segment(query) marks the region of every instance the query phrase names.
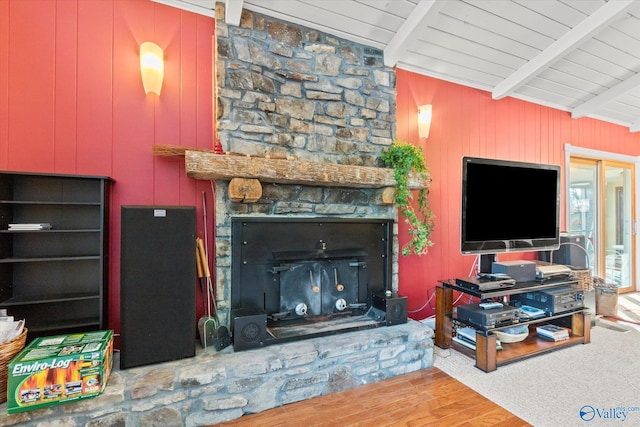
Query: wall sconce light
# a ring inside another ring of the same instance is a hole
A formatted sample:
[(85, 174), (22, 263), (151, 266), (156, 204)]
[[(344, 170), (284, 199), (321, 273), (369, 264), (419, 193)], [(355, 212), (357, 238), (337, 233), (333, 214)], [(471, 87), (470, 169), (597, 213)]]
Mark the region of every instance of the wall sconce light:
[(419, 138), (424, 139), (428, 138), (430, 130), (431, 123), (432, 117), (432, 105), (423, 105), (418, 108), (418, 122)]
[(163, 50), (156, 44), (152, 42), (145, 42), (140, 45), (140, 68), (143, 85), (146, 95), (150, 92), (156, 93), (159, 97), (162, 88), (164, 73), (164, 65)]

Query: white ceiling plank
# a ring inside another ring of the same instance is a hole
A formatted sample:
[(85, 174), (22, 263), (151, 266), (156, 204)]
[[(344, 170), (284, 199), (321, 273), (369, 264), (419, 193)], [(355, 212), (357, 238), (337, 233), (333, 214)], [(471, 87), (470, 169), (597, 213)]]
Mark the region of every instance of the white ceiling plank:
[(640, 120), (637, 120), (630, 125), (629, 130), (631, 132), (640, 132)]
[[(618, 117), (619, 119), (624, 121), (630, 124), (637, 120), (640, 116), (640, 108), (637, 108), (637, 104), (634, 104), (630, 105), (616, 100), (606, 105), (606, 107), (597, 112), (609, 116)], [(636, 105), (636, 107), (632, 106)]]
[(590, 99), (574, 109), (572, 112), (572, 118), (578, 118), (589, 115), (603, 105), (615, 99), (624, 94), (628, 91), (640, 85), (640, 72), (630, 77), (606, 91)]
[(392, 67), (396, 65), (402, 53), (406, 49), (409, 39), (414, 37), (414, 33), (421, 27), (427, 25), (423, 21), (427, 20), (431, 12), (431, 16), (435, 16), (438, 12), (433, 10), (438, 0), (421, 0), (416, 6), (414, 10), (405, 21), (395, 34), (384, 50), (384, 62), (386, 66)]
[(151, 0), (154, 2), (177, 8), (183, 10), (191, 12), (213, 18), (215, 18), (215, 5), (213, 5), (214, 8), (212, 9), (205, 7), (200, 6), (195, 4), (180, 0)]
[(576, 105), (588, 94), (583, 88), (575, 88), (571, 86), (563, 84), (555, 80), (551, 80), (540, 76), (537, 76), (529, 81), (524, 87), (535, 88), (539, 90), (543, 90), (551, 94), (564, 97), (565, 99), (564, 105)]
[(239, 26), (241, 17), (244, 0), (225, 0), (225, 22), (230, 25)]
[(513, 1), (538, 13), (551, 19), (561, 19), (562, 24), (572, 27), (576, 26), (580, 22), (602, 5), (597, 2), (588, 2), (582, 0), (578, 3), (570, 4), (566, 2), (543, 0), (545, 1), (517, 0)]
[(426, 37), (420, 38), (416, 38), (414, 42), (407, 51), (428, 51), (427, 49), (441, 50), (444, 52), (450, 52), (467, 55), (467, 58), (478, 59), (494, 63), (498, 66), (507, 68), (509, 70), (502, 77), (504, 78), (522, 65), (522, 59), (509, 54), (505, 50), (497, 49), (487, 45), (481, 45), (471, 40), (453, 36), (453, 35), (435, 29), (424, 33)]
[(602, 86), (586, 79), (581, 76), (565, 72), (555, 66), (548, 68), (537, 76), (537, 78), (545, 79), (551, 81), (582, 91), (583, 95), (579, 100), (579, 102), (584, 102), (585, 97), (592, 96), (602, 90)]
[[(471, 54), (457, 50), (450, 52), (447, 51), (448, 46), (440, 46), (420, 41), (403, 55), (403, 59), (417, 58), (424, 55), (420, 52), (428, 51), (430, 56), (435, 58), (447, 56), (449, 64), (457, 64), (463, 66), (467, 66), (469, 62), (468, 59)], [(505, 66), (501, 63), (488, 60), (480, 54), (477, 54), (473, 57), (477, 60), (474, 63), (474, 70), (501, 77), (510, 74), (513, 69)]]
[[(545, 30), (544, 26), (544, 31), (527, 21), (528, 17), (511, 18), (491, 12), (488, 8), (490, 4), (511, 3), (500, 0), (496, 1), (476, 1), (472, 2), (460, 1), (449, 2), (443, 14), (459, 21), (464, 29), (461, 34), (465, 35), (470, 27), (484, 30), (489, 33), (498, 34), (502, 38), (513, 40), (530, 47), (536, 55), (555, 41), (560, 35), (554, 37)], [(485, 43), (485, 38), (475, 40), (480, 44)], [(522, 58), (531, 59), (530, 55)], [(569, 30), (569, 27), (565, 27), (565, 32)]]
[[(526, 62), (526, 58), (531, 58), (538, 54), (542, 49), (530, 45), (528, 40), (517, 40), (496, 32), (493, 28), (502, 28), (498, 27), (485, 28), (473, 25), (459, 19), (441, 14), (437, 23), (433, 25), (433, 28), (445, 34), (449, 34), (453, 38), (458, 38), (466, 40), (472, 44), (502, 52), (507, 55), (517, 58), (520, 66)], [(426, 34), (422, 33), (416, 39), (424, 39)]]
[(484, 90), (490, 92), (491, 88), (494, 87), (499, 78), (476, 70), (454, 64), (440, 64), (435, 68), (426, 66), (427, 62), (423, 60), (412, 61), (412, 58), (406, 58), (406, 62), (398, 62), (397, 68), (415, 72), (427, 76), (467, 86)]
[(526, 64), (495, 87), (492, 93), (493, 99), (500, 99), (508, 96), (524, 84), (541, 70), (547, 67), (559, 59), (564, 55), (604, 28), (638, 5), (634, 0), (619, 1), (610, 1), (580, 23)]
[[(267, 2), (254, 0), (245, 0), (244, 7), (246, 9), (288, 22), (331, 34), (334, 36), (372, 47), (383, 49), (386, 45), (386, 41), (391, 39), (394, 33), (381, 27), (364, 22), (361, 17), (343, 16), (332, 10), (325, 9), (329, 2), (317, 2), (309, 4), (291, 0), (271, 0)], [(339, 1), (334, 0), (331, 4), (339, 5)]]

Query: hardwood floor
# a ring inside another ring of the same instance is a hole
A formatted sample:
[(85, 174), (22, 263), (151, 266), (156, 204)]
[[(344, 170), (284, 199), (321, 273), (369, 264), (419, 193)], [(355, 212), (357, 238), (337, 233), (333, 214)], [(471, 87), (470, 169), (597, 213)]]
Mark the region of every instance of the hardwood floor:
[(215, 426), (248, 426), (255, 427), (302, 426), (306, 427), (349, 426), (498, 426), (510, 427), (531, 426), (529, 424), (438, 369), (430, 368), (355, 388), (341, 393), (337, 393), (290, 404), (256, 414), (252, 414)]

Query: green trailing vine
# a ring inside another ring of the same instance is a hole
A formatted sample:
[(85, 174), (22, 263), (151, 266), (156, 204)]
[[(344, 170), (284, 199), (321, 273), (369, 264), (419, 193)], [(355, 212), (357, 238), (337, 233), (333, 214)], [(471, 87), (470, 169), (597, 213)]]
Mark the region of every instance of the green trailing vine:
[(402, 254), (406, 256), (410, 254), (423, 255), (427, 253), (429, 247), (434, 244), (430, 239), (434, 226), (434, 216), (429, 207), (428, 197), (428, 189), (417, 189), (417, 203), (413, 203), (414, 197), (408, 182), (410, 172), (415, 172), (424, 179), (428, 172), (422, 148), (400, 141), (395, 141), (392, 145), (383, 150), (381, 158), (385, 165), (394, 169), (394, 177), (397, 184), (394, 191), (395, 204), (409, 227), (408, 233), (411, 240), (402, 247)]

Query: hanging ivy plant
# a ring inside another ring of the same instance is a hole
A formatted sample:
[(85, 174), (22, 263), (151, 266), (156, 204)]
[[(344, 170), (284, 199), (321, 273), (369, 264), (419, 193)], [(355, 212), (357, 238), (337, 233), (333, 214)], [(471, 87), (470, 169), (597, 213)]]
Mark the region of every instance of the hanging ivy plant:
[(417, 173), (421, 178), (425, 179), (428, 172), (422, 148), (400, 141), (395, 140), (392, 145), (383, 150), (381, 158), (385, 165), (393, 169), (397, 185), (394, 190), (395, 204), (409, 227), (408, 233), (411, 240), (402, 247), (402, 254), (406, 256), (410, 254), (423, 255), (427, 253), (429, 247), (434, 244), (430, 239), (434, 226), (434, 216), (429, 207), (428, 198), (428, 189), (417, 189), (417, 200), (414, 204), (414, 192), (410, 189), (408, 181), (410, 172)]

